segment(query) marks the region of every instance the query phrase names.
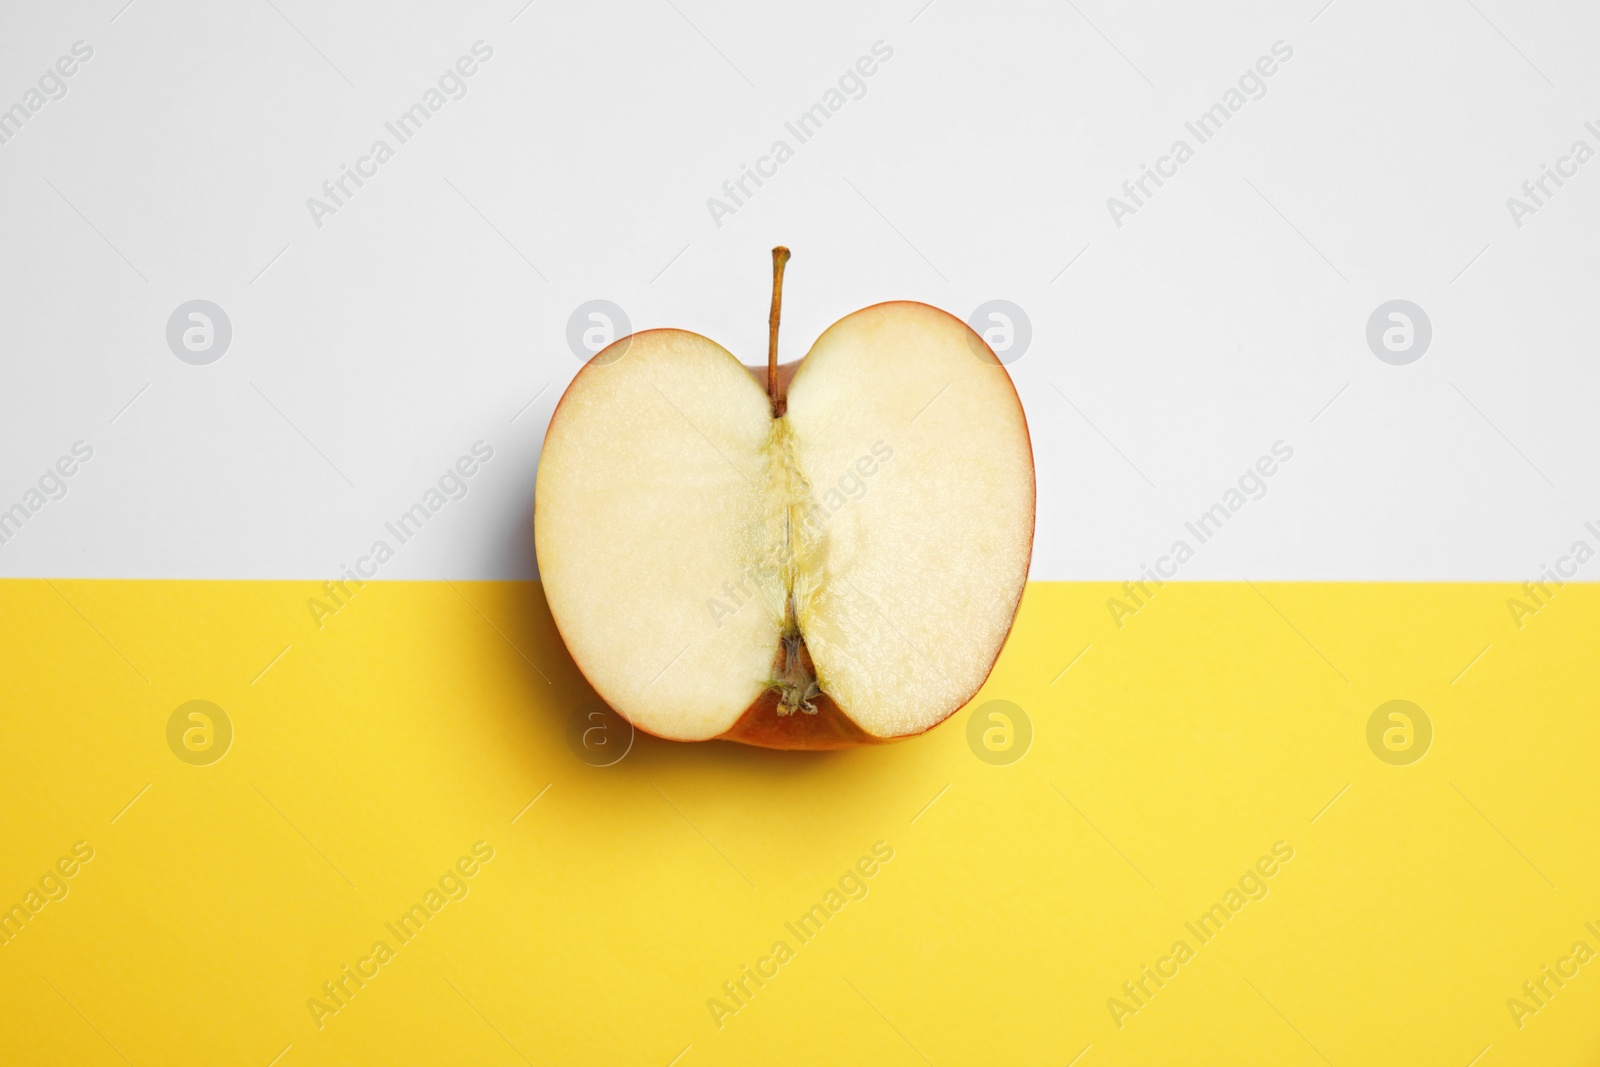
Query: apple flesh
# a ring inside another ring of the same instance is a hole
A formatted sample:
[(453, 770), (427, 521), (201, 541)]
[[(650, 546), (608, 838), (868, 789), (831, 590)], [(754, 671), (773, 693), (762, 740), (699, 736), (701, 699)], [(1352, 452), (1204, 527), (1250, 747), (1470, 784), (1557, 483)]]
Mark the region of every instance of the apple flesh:
[(664, 738), (687, 741), (721, 738), (774, 748), (839, 748), (920, 734), (962, 707), (981, 688), (1005, 642), (1025, 584), (1034, 532), (1035, 482), (1027, 423), (1009, 375), (992, 352), (961, 320), (926, 304), (893, 301), (854, 312), (827, 329), (800, 363), (779, 368), (771, 394), (759, 384), (770, 368), (747, 368), (718, 344), (693, 332), (665, 329), (634, 334), (595, 356), (572, 381), (552, 418), (536, 475), (535, 542), (547, 601), (572, 657), (600, 696), (637, 727)]

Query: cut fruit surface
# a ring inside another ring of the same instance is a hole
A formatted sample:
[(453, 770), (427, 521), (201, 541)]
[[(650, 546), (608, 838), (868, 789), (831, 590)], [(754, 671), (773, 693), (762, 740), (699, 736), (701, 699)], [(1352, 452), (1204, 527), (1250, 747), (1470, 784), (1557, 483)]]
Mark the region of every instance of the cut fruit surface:
[(1012, 622), (1027, 574), (1034, 527), (1035, 487), (1030, 444), (1019, 401), (1006, 371), (963, 322), (924, 304), (891, 302), (850, 315), (826, 331), (804, 359), (789, 388), (787, 417), (792, 423), (798, 464), (829, 517), (802, 561), (799, 623), (825, 690), (864, 730), (883, 737), (922, 732), (968, 701), (987, 677)]
[[(624, 338), (625, 356), (610, 363), (591, 362), (573, 380), (550, 424), (539, 466), (535, 504), (536, 545), (546, 596), (573, 658), (602, 698), (636, 725), (661, 737), (707, 739), (725, 731), (764, 690), (778, 640), (776, 575), (753, 572), (766, 546), (766, 512), (772, 507), (763, 458), (774, 425), (766, 395), (734, 356), (703, 336), (660, 329)], [(707, 602), (743, 585), (752, 590), (741, 609), (712, 617)]]
[(1004, 642), (1026, 581), (1033, 532), (1034, 476), (1025, 418), (1006, 370), (963, 322), (926, 304), (879, 304), (846, 317), (823, 333), (775, 403), (732, 354), (704, 337), (672, 329), (626, 337), (580, 370), (551, 419), (536, 486), (535, 538), (545, 595), (573, 658), (602, 698), (643, 730), (677, 740), (723, 737), (776, 747), (835, 747), (920, 733), (961, 707), (983, 684)]

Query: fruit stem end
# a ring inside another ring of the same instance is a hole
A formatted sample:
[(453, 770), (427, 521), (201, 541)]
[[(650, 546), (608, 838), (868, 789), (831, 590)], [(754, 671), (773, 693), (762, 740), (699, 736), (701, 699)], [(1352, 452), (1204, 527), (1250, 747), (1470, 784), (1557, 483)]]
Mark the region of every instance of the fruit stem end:
[(767, 389), (775, 418), (783, 414), (784, 405), (779, 396), (778, 381), (778, 337), (781, 312), (782, 285), (785, 267), (790, 257), (790, 250), (782, 245), (772, 249), (773, 269), (773, 281), (769, 320), (769, 344)]

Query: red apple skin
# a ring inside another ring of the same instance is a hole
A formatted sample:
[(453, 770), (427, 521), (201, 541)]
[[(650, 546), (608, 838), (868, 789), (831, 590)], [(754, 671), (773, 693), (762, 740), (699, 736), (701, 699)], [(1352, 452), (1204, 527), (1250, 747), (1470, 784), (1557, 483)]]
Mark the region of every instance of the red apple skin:
[[(928, 730), (885, 738), (868, 734), (825, 693), (813, 701), (817, 713), (794, 712), (780, 716), (777, 712), (779, 693), (772, 689), (764, 691), (728, 730), (710, 740), (725, 740), (767, 749), (824, 751), (890, 743), (921, 735)], [(903, 304), (917, 304), (949, 318), (966, 330), (975, 354), (985, 353), (1006, 376), (1029, 446), (1029, 472), (1034, 474), (1030, 433), (1025, 413), (1008, 372), (981, 336), (954, 315), (919, 301), (885, 301), (859, 310)], [(1013, 606), (1010, 624), (980, 684), (927, 729), (940, 725), (971, 701), (993, 670), (1013, 628), (1026, 581)], [(781, 416), (785, 408), (788, 388), (803, 359), (779, 365), (776, 409)], [(649, 331), (640, 331), (617, 340), (591, 358), (579, 372), (579, 377), (598, 365), (609, 350)], [(767, 366), (746, 366), (760, 386), (767, 388)], [(1036, 529), (1031, 517), (1036, 515), (1037, 492), (1036, 477), (1029, 526), (1029, 558)], [(634, 722), (620, 709), (612, 709), (642, 732), (652, 733)], [(566, 392), (552, 414), (552, 423), (566, 398)], [(561, 622), (552, 615), (559, 633)]]
[(816, 714), (808, 714), (798, 711), (782, 716), (778, 715), (779, 693), (775, 690), (766, 690), (729, 730), (715, 738), (763, 748), (786, 750), (833, 750), (888, 743), (899, 738), (878, 738), (866, 733), (825, 694), (815, 700)]

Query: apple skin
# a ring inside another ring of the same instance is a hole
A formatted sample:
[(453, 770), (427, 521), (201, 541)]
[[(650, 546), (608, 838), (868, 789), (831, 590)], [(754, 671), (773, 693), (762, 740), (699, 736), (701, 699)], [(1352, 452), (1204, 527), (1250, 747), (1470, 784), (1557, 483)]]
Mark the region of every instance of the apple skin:
[[(825, 692), (813, 701), (817, 713), (794, 712), (781, 716), (776, 712), (780, 697), (775, 689), (764, 690), (726, 732), (708, 740), (725, 740), (767, 749), (798, 751), (828, 751), (883, 744), (920, 736), (947, 720), (971, 701), (989, 678), (1012, 632), (1027, 582), (1023, 583), (1013, 606), (1010, 625), (979, 685), (923, 731), (882, 738), (865, 732)], [(1025, 413), (1008, 372), (989, 346), (968, 324), (940, 308), (917, 301), (884, 301), (859, 310), (913, 303), (943, 315), (966, 331), (975, 354), (986, 353), (1006, 377), (1032, 454), (1031, 437)], [(785, 411), (787, 391), (803, 359), (778, 365), (776, 408), (779, 416)], [(614, 348), (650, 331), (638, 331), (614, 341), (587, 361), (579, 376), (614, 360), (602, 358)], [(764, 391), (767, 386), (767, 366), (744, 365)], [(629, 719), (619, 708), (612, 709), (643, 733), (659, 736)], [(550, 417), (552, 423), (571, 390), (570, 385)], [(1029, 524), (1029, 557), (1036, 532), (1034, 523)], [(1031, 513), (1036, 517), (1037, 485), (1035, 477)], [(806, 668), (810, 668), (810, 656), (801, 645)], [(676, 743), (693, 744), (702, 742), (663, 738)], [(561, 623), (552, 616), (559, 633)]]
[(731, 741), (762, 748), (785, 750), (834, 750), (888, 743), (901, 738), (879, 738), (868, 734), (838, 708), (830, 696), (823, 694), (814, 701), (817, 710), (815, 714), (796, 712), (781, 717), (778, 713), (779, 696), (776, 690), (766, 690), (730, 729), (713, 740)]
[[(795, 374), (803, 362), (803, 359), (777, 365), (777, 395), (774, 402), (777, 416), (781, 416), (786, 412), (787, 392)], [(767, 366), (744, 365), (764, 391), (767, 389)]]

